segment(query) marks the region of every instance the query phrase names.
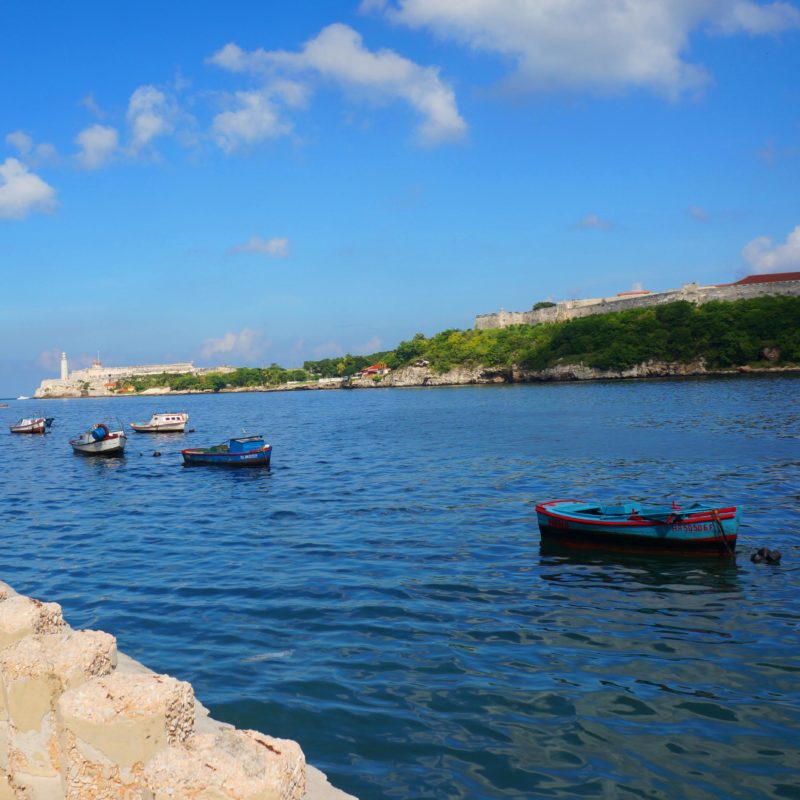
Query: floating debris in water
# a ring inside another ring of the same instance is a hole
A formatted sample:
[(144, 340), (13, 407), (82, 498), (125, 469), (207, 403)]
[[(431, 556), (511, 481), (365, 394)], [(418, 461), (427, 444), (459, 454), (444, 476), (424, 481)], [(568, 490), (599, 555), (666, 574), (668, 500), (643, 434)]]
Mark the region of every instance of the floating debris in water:
[(161, 452), (159, 451), (154, 451), (153, 453), (153, 457), (159, 457), (161, 456)]
[(751, 555), (751, 562), (756, 563), (761, 563), (776, 564), (780, 563), (781, 557), (781, 553), (776, 550), (769, 550), (768, 548), (764, 547)]

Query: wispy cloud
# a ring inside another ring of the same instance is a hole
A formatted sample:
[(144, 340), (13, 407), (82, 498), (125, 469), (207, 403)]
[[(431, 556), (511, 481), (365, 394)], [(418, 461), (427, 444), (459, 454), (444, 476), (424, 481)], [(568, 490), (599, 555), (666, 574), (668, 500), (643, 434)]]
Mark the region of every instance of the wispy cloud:
[(30, 165), (36, 166), (45, 163), (52, 162), (57, 160), (57, 154), (56, 149), (51, 143), (35, 143), (34, 139), (24, 131), (18, 130), (10, 133), (5, 136), (5, 142), (16, 150), (22, 159), (23, 159)]
[(515, 65), (512, 83), (518, 90), (585, 89), (605, 91), (629, 88), (645, 88), (674, 99), (702, 88), (711, 79), (704, 67), (684, 60), (692, 32), (705, 29), (720, 35), (746, 34), (753, 35), (773, 34), (800, 26), (800, 11), (787, 2), (756, 3), (751, 0), (710, 0), (696, 1), (656, 0), (637, 2), (582, 0), (508, 0), (362, 0), (362, 11), (382, 11), (390, 20), (417, 28), (426, 28), (438, 35), (464, 44), (471, 48), (498, 54)]
[(215, 116), (212, 125), (212, 136), (221, 149), (228, 153), (288, 134), (292, 128), (291, 124), (281, 119), (280, 110), (272, 98), (271, 91), (240, 91), (235, 93), (231, 102), (231, 107)]
[(29, 171), (25, 164), (14, 158), (7, 158), (0, 166), (0, 218), (21, 219), (33, 212), (52, 212), (57, 205), (55, 189), (48, 184), (37, 175)]
[(595, 214), (589, 214), (571, 226), (575, 229), (592, 230), (602, 230), (606, 231), (612, 229), (612, 222)]
[(246, 243), (234, 246), (228, 252), (232, 254), (253, 253), (264, 255), (270, 257), (286, 257), (289, 253), (289, 239), (285, 237), (275, 237), (265, 240), (258, 236), (253, 236)]
[(119, 134), (115, 128), (96, 124), (80, 132), (75, 140), (80, 149), (76, 157), (79, 164), (86, 169), (96, 169), (105, 165), (118, 150)]
[(708, 212), (704, 208), (696, 206), (690, 206), (687, 210), (690, 217), (696, 221), (703, 223), (708, 222), (710, 218)]
[(201, 349), (201, 353), (204, 358), (210, 358), (214, 356), (235, 357), (248, 361), (256, 360), (261, 357), (270, 343), (265, 340), (262, 331), (246, 328), (238, 333), (228, 332), (219, 338), (206, 340)]
[(771, 238), (764, 236), (758, 237), (752, 240), (743, 248), (742, 255), (754, 272), (759, 274), (800, 270), (800, 225), (797, 225), (788, 235), (785, 242), (781, 244), (774, 244)]
[(176, 119), (179, 113), (175, 100), (153, 85), (144, 85), (137, 88), (132, 94), (129, 101), (126, 117), (131, 130), (130, 151), (135, 155), (157, 138), (174, 132)]
[[(259, 75), (270, 80), (288, 75), (306, 75), (340, 86), (352, 95), (375, 101), (400, 100), (411, 106), (423, 119), (417, 129), (418, 142), (427, 146), (464, 138), (468, 126), (458, 112), (453, 89), (442, 80), (436, 67), (422, 66), (388, 49), (372, 51), (366, 47), (360, 34), (349, 26), (337, 23), (324, 28), (316, 37), (306, 42), (299, 52), (255, 50), (247, 52), (234, 43), (229, 43), (211, 56), (209, 62), (230, 71)], [(295, 81), (292, 85), (295, 91), (300, 84)]]

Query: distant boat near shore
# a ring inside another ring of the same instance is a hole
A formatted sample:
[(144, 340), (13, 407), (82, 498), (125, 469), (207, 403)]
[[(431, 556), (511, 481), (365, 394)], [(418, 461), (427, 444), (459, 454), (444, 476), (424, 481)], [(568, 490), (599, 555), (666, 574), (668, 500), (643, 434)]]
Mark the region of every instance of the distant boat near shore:
[(37, 417), (35, 418), (23, 418), (9, 427), (10, 432), (15, 433), (44, 434), (47, 426), (45, 417)]
[(19, 396), (15, 399), (20, 400), (28, 400), (31, 398), (28, 396)]
[(135, 432), (144, 433), (184, 432), (189, 417), (188, 413), (184, 412), (154, 413), (148, 423), (130, 423), (130, 426)]

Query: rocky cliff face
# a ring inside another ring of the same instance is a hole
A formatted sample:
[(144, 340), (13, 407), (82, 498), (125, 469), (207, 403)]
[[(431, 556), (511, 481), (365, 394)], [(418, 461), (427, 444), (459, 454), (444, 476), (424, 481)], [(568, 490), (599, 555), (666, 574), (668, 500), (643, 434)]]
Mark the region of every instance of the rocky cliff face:
[(511, 383), (621, 379), (639, 379), (643, 378), (693, 376), (742, 372), (785, 371), (792, 368), (740, 369), (721, 370), (708, 368), (703, 358), (687, 363), (676, 363), (661, 361), (648, 361), (623, 370), (603, 370), (580, 364), (564, 364), (537, 371), (523, 369), (517, 366), (505, 367), (459, 366), (442, 373), (437, 372), (429, 367), (411, 366), (396, 370), (378, 380), (367, 378), (352, 381), (351, 386), (357, 388), (407, 387)]

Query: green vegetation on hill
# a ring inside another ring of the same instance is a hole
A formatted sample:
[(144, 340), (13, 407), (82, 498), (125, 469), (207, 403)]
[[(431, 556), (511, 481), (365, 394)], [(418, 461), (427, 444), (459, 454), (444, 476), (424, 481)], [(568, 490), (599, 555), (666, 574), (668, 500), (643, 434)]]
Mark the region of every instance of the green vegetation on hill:
[(178, 391), (201, 391), (205, 390), (218, 391), (227, 387), (243, 387), (276, 386), (290, 382), (305, 381), (309, 379), (307, 373), (301, 369), (285, 369), (273, 363), (271, 366), (263, 368), (239, 368), (230, 373), (209, 373), (201, 376), (190, 374), (162, 374), (132, 377), (121, 382), (139, 392), (152, 388), (165, 387)]
[(732, 302), (712, 302), (697, 306), (685, 301), (535, 326), (518, 325), (497, 329), (466, 330), (448, 329), (428, 338), (419, 333), (393, 350), (361, 356), (348, 355), (304, 363), (304, 369), (285, 369), (276, 364), (263, 368), (240, 368), (229, 374), (212, 373), (201, 376), (166, 374), (132, 378), (125, 382), (139, 392), (149, 388), (167, 386), (174, 390), (219, 390), (229, 387), (268, 387), (323, 378), (349, 376), (381, 361), (393, 369), (422, 363), (441, 373), (460, 365), (501, 368), (514, 365), (535, 371), (562, 364), (581, 364), (600, 369), (621, 370), (649, 361), (688, 363), (703, 357), (709, 369), (771, 363), (800, 365), (800, 297), (770, 296)]
[(586, 317), (564, 322), (532, 326), (519, 325), (498, 329), (447, 330), (428, 338), (420, 334), (400, 344), (384, 361), (394, 368), (425, 360), (437, 371), (443, 372), (457, 365), (509, 366), (515, 364), (525, 368), (538, 370), (557, 365), (582, 363), (599, 369), (624, 369), (650, 360), (685, 363), (703, 357), (710, 368), (722, 368), (764, 362), (768, 351), (773, 362), (800, 364), (800, 297), (770, 296), (732, 302), (712, 302), (698, 306), (683, 300), (659, 306)]

